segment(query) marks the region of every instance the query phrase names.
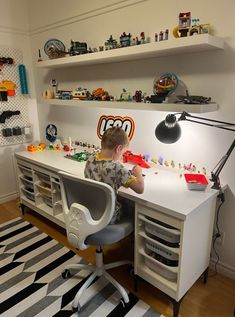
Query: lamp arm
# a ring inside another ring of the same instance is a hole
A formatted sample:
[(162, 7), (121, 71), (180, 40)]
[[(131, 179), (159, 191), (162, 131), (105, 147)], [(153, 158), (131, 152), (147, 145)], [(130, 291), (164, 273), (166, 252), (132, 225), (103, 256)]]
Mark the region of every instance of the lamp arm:
[(225, 155), (217, 165), (217, 167), (215, 171), (213, 170), (211, 174), (211, 180), (213, 181), (217, 181), (215, 180), (219, 178), (218, 177), (221, 171), (225, 164), (232, 152), (235, 147), (235, 139), (234, 139), (226, 154)]
[[(204, 121), (212, 122), (216, 123), (220, 123), (227, 126), (235, 126), (235, 123), (226, 122), (222, 121), (214, 120), (215, 119), (210, 119), (203, 117), (194, 116), (186, 112), (182, 112), (180, 118), (179, 117), (178, 121), (184, 120), (188, 120), (189, 121), (188, 117), (198, 119)], [(200, 121), (194, 121), (192, 122), (200, 123)], [(216, 127), (221, 127), (218, 125), (213, 125)], [(178, 114), (177, 112), (176, 114)], [(235, 131), (234, 129), (233, 131)]]
[[(192, 122), (204, 125), (213, 127), (226, 130), (233, 131), (235, 132), (235, 129), (232, 129), (225, 126), (213, 124), (208, 123), (204, 122), (200, 122), (200, 121), (193, 120), (186, 118), (184, 119), (183, 120)], [(235, 126), (235, 124), (233, 124), (227, 123), (229, 124), (223, 123), (226, 125)], [(221, 123), (220, 121), (212, 120), (214, 122)], [(211, 121), (210, 119), (209, 121)]]

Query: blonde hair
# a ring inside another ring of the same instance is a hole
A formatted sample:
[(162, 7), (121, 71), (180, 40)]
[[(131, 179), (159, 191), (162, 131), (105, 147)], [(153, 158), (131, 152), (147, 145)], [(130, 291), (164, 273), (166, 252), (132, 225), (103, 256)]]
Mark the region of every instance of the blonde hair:
[(129, 140), (127, 135), (125, 131), (122, 128), (118, 127), (113, 127), (108, 129), (104, 132), (101, 142), (101, 146), (103, 149), (107, 149), (111, 150), (115, 149), (115, 147), (119, 145), (126, 146), (129, 144)]

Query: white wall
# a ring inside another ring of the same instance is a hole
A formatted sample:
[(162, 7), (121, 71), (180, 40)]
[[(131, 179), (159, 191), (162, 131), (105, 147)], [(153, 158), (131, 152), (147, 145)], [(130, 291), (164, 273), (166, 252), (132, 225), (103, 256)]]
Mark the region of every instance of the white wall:
[[(123, 31), (128, 32), (137, 37), (142, 31), (153, 39), (155, 33), (168, 28), (170, 32), (177, 23), (178, 12), (191, 11), (193, 17), (200, 18), (201, 23), (210, 23), (213, 29), (213, 33), (225, 39), (225, 50), (164, 57), (146, 60), (121, 63), (71, 68), (51, 71), (35, 70), (38, 96), (48, 87), (51, 78), (56, 78), (59, 82), (61, 89), (71, 89), (82, 86), (92, 90), (98, 87), (103, 87), (115, 95), (119, 95), (123, 87), (133, 94), (138, 88), (151, 94), (154, 78), (164, 72), (175, 72), (179, 77), (188, 86), (190, 93), (211, 96), (220, 106), (220, 111), (204, 115), (219, 120), (235, 122), (234, 90), (235, 84), (235, 66), (234, 62), (235, 34), (232, 27), (234, 18), (235, 4), (233, 0), (218, 1), (210, 0), (202, 2), (187, 0), (165, 2), (157, 0), (132, 0), (114, 1), (102, 0), (98, 1), (86, 0), (79, 1), (73, 0), (67, 2), (60, 0), (47, 1), (28, 0), (33, 61), (37, 61), (39, 48), (43, 51), (43, 47), (46, 41), (51, 38), (58, 38), (69, 48), (70, 39), (81, 41), (86, 41), (91, 48), (104, 44), (105, 40), (112, 34), (117, 40)], [(232, 142), (234, 137), (234, 133), (184, 123), (183, 136), (178, 143), (170, 146), (159, 143), (154, 136), (154, 130), (157, 123), (165, 117), (166, 113), (162, 112), (108, 110), (101, 110), (81, 109), (51, 106), (38, 103), (41, 136), (43, 139), (45, 126), (49, 123), (55, 123), (61, 136), (68, 136), (97, 144), (96, 127), (100, 114), (130, 115), (135, 119), (136, 129), (131, 148), (134, 152), (143, 153), (150, 153), (153, 157), (161, 154), (166, 158), (187, 163), (192, 162), (206, 167), (209, 172), (213, 168)], [(219, 270), (235, 278), (235, 254), (234, 250), (235, 238), (235, 197), (234, 152), (231, 156), (220, 177), (229, 184), (229, 189), (226, 194), (226, 202), (221, 211), (219, 219), (221, 230), (225, 232), (225, 239), (224, 246), (219, 249), (220, 259)], [(47, 58), (43, 53), (43, 59)]]
[[(7, 0), (9, 1), (0, 0), (0, 8), (1, 6), (0, 15), (1, 24), (0, 33), (0, 46), (17, 48), (22, 50), (23, 56), (23, 60), (26, 67), (27, 73), (29, 90), (30, 94), (28, 98), (28, 103), (29, 119), (33, 128), (33, 134), (36, 139), (38, 139), (39, 131), (38, 127), (37, 110), (34, 89), (32, 70), (32, 62), (30, 45), (28, 27), (29, 29), (28, 18), (28, 12), (27, 1), (23, 0)], [(8, 146), (0, 147), (0, 203), (14, 198), (18, 196), (13, 157), (15, 151), (21, 149), (25, 149), (25, 145), (17, 145), (13, 146)]]

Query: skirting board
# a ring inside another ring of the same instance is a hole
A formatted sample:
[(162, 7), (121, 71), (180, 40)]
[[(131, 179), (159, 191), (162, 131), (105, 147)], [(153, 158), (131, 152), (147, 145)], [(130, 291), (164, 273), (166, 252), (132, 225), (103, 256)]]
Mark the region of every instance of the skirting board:
[[(217, 266), (217, 270), (219, 273), (228, 277), (235, 280), (235, 268), (226, 264), (222, 262), (218, 262)], [(210, 264), (210, 268), (214, 270), (216, 261), (216, 259), (212, 258), (211, 257)]]
[(9, 201), (13, 200), (19, 197), (19, 192), (14, 192), (4, 195), (0, 196), (0, 204), (2, 204)]

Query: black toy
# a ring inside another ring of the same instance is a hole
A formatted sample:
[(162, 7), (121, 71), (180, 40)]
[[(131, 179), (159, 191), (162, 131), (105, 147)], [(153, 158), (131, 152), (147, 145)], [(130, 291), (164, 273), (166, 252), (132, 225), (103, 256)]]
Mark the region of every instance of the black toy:
[(180, 95), (176, 96), (178, 100), (175, 101), (175, 103), (193, 104), (206, 104), (210, 103), (211, 99), (211, 97), (205, 97), (201, 96), (189, 95), (188, 90), (186, 90), (186, 95)]

